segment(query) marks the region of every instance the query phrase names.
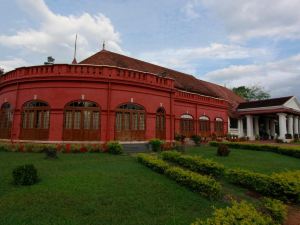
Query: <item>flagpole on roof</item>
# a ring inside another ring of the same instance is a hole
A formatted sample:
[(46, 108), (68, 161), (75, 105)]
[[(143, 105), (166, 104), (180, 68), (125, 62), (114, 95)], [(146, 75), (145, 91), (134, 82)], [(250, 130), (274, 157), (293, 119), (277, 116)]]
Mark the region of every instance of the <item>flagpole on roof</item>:
[(76, 56), (77, 52), (77, 35), (76, 33), (74, 48), (74, 56), (72, 64), (77, 64)]

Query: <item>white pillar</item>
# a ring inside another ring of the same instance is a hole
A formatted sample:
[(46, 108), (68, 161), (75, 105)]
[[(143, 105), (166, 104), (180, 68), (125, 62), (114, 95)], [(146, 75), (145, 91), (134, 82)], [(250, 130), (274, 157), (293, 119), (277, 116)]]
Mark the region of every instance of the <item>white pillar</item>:
[(243, 118), (239, 118), (241, 119), (238, 119), (238, 125), (239, 133), (239, 137), (244, 137), (243, 121)]
[(287, 133), (286, 124), (286, 114), (284, 113), (278, 113), (279, 121), (279, 139), (285, 140), (285, 134)]
[(247, 136), (249, 139), (250, 140), (255, 140), (255, 137), (253, 133), (253, 119), (252, 115), (246, 115), (247, 123)]
[(254, 119), (254, 136), (260, 135), (259, 134), (259, 117), (255, 116)]
[(294, 134), (299, 134), (299, 117), (297, 116), (295, 117), (294, 118)]
[(272, 135), (274, 139), (275, 137), (275, 131), (276, 133), (275, 126), (275, 120), (273, 119), (271, 119), (270, 124), (270, 131), (271, 137)]
[(268, 118), (265, 119), (265, 124), (266, 132), (268, 135), (268, 139), (270, 139), (270, 119)]
[(294, 124), (293, 119), (293, 115), (288, 115), (288, 133), (292, 135), (292, 139), (293, 137), (293, 133), (294, 131), (293, 126)]

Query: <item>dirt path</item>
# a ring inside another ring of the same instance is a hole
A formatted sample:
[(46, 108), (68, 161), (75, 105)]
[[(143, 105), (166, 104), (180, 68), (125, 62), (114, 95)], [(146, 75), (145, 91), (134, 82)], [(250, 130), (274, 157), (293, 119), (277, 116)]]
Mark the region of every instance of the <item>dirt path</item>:
[(285, 221), (284, 225), (300, 225), (300, 208), (298, 207), (292, 206), (288, 206), (288, 216), (286, 222)]

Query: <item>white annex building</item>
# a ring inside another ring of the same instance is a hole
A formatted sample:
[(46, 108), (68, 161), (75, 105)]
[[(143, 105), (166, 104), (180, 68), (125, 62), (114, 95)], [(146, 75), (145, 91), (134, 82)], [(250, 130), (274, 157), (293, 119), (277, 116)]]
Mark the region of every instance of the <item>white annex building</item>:
[(264, 140), (271, 139), (280, 139), (286, 142), (295, 138), (300, 134), (300, 106), (299, 102), (295, 96), (290, 96), (286, 97), (276, 98), (271, 99), (255, 101), (244, 102), (239, 104), (236, 109), (236, 113), (234, 117), (230, 118), (229, 125), (229, 133), (237, 135), (240, 137), (247, 137), (251, 140), (260, 139)]

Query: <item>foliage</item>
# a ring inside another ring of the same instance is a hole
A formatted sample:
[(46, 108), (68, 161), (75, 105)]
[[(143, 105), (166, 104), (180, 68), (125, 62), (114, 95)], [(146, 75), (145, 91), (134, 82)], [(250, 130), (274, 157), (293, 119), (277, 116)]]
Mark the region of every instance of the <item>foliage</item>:
[(192, 135), (191, 138), (193, 141), (197, 146), (200, 145), (201, 141), (201, 136), (197, 135)]
[(224, 172), (224, 166), (211, 160), (207, 159), (203, 159), (202, 157), (198, 156), (193, 156), (183, 155), (179, 153), (174, 151), (169, 151), (171, 152), (163, 152), (161, 155), (163, 159), (172, 162), (196, 172), (211, 175), (216, 177), (221, 176)]
[(287, 206), (283, 204), (283, 202), (279, 200), (268, 198), (263, 198), (262, 203), (262, 209), (265, 213), (266, 214), (270, 216), (276, 224), (283, 224), (287, 216)]
[[(222, 144), (224, 144), (230, 147), (238, 149), (256, 150), (259, 151), (265, 151), (277, 153), (290, 156), (297, 158), (300, 158), (300, 148), (298, 147), (285, 147), (273, 145), (269, 145), (253, 144), (244, 143), (234, 142), (223, 142)], [(221, 143), (217, 142), (210, 142), (210, 145), (216, 147), (220, 145)]]
[(228, 156), (230, 152), (230, 151), (227, 145), (221, 144), (218, 146), (217, 153), (217, 155), (220, 156)]
[(25, 165), (16, 167), (13, 171), (12, 175), (13, 175), (14, 184), (19, 185), (32, 185), (36, 183), (37, 183), (38, 179), (37, 169), (31, 164), (27, 164)]
[(185, 136), (181, 134), (175, 134), (174, 140), (175, 138), (176, 141), (180, 141), (178, 142), (184, 143), (184, 141), (186, 137), (187, 136)]
[(207, 197), (211, 199), (216, 199), (221, 197), (221, 185), (217, 181), (212, 178), (208, 176), (201, 175), (197, 173), (187, 170), (185, 170), (179, 167), (169, 167), (165, 172), (165, 174), (169, 177), (173, 179), (180, 184), (186, 186), (192, 190), (197, 192), (201, 194), (203, 196)]
[(232, 91), (236, 94), (249, 101), (254, 100), (259, 100), (266, 99), (270, 98), (270, 94), (263, 89), (265, 88), (258, 86), (254, 86), (248, 87), (244, 86), (240, 86), (232, 89)]
[(107, 143), (107, 145), (108, 153), (115, 154), (122, 154), (123, 152), (123, 147), (119, 142), (115, 141), (111, 141)]
[(0, 75), (3, 75), (4, 73), (4, 69), (0, 67)]
[(272, 220), (269, 216), (266, 216), (261, 213), (255, 209), (255, 207), (251, 204), (244, 201), (243, 201), (239, 203), (235, 201), (234, 200), (231, 207), (227, 207), (224, 209), (216, 209), (214, 213), (212, 218), (207, 219), (206, 221), (200, 220), (199, 219), (195, 222), (191, 224), (194, 225), (247, 225), (253, 225), (251, 224), (260, 225), (272, 225), (274, 224)]
[(157, 157), (141, 153), (137, 155), (138, 161), (157, 172), (162, 173), (174, 180), (178, 183), (188, 187), (192, 190), (197, 192), (206, 197), (213, 199), (219, 198), (221, 195), (221, 185), (211, 177), (202, 175), (191, 171), (185, 170), (179, 167), (171, 166), (163, 160), (157, 158)]
[(252, 172), (247, 170), (239, 169), (230, 169), (226, 171), (226, 177), (231, 183), (239, 185), (253, 190), (267, 196), (273, 197), (277, 199), (284, 200), (282, 201), (300, 202), (300, 171), (294, 171), (279, 173), (273, 173), (272, 175), (268, 175)]
[(162, 150), (162, 147), (164, 143), (162, 140), (158, 139), (151, 139), (149, 142), (149, 143), (152, 147), (152, 151), (157, 152)]
[(44, 151), (46, 156), (46, 159), (55, 159), (59, 158), (57, 156), (57, 148), (52, 146), (48, 146)]
[(292, 134), (288, 133), (286, 135), (285, 133), (285, 138), (288, 139), (292, 139)]
[(137, 158), (139, 162), (145, 165), (155, 171), (159, 173), (163, 173), (167, 170), (166, 169), (170, 167), (169, 164), (160, 159), (157, 158), (157, 157), (147, 154), (143, 153), (139, 153), (138, 155), (137, 153)]

